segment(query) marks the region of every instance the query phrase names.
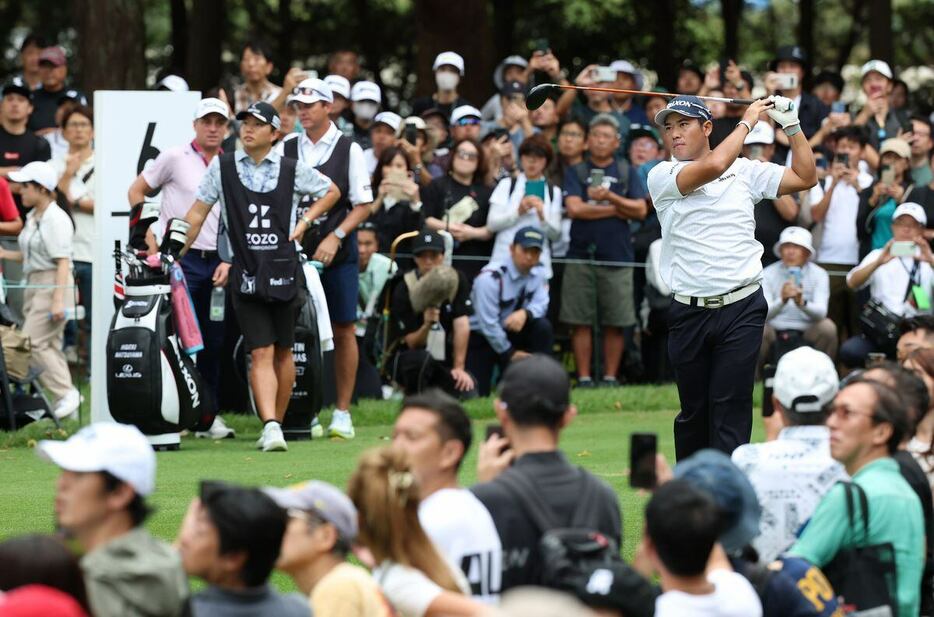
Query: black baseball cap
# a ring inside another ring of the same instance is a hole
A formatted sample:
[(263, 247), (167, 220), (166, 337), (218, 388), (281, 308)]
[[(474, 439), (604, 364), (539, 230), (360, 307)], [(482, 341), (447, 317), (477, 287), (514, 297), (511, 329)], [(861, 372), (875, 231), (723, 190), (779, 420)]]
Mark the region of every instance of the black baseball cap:
[(526, 86), (518, 81), (511, 81), (503, 84), (502, 88), (500, 90), (500, 94), (503, 96), (507, 96), (520, 95), (524, 97), (526, 94)]
[(545, 237), (543, 232), (539, 228), (532, 226), (525, 226), (516, 231), (512, 242), (526, 248), (537, 248), (542, 249), (544, 245), (544, 241)]
[(67, 101), (74, 101), (83, 106), (88, 106), (88, 101), (85, 95), (79, 91), (74, 89), (68, 89), (58, 99), (57, 104), (60, 105)]
[(263, 101), (251, 104), (249, 108), (236, 114), (236, 120), (242, 120), (251, 116), (267, 124), (271, 124), (274, 129), (278, 130), (282, 124), (278, 113), (272, 105)]
[(631, 143), (636, 139), (643, 137), (650, 137), (657, 143), (661, 145), (661, 141), (656, 131), (651, 126), (640, 124), (632, 124), (626, 137), (627, 139), (627, 143)]
[(435, 251), (443, 253), (445, 249), (444, 237), (436, 231), (428, 229), (424, 229), (413, 239), (412, 246), (412, 254), (417, 255), (426, 251)]
[(555, 426), (570, 404), (570, 381), (564, 367), (553, 358), (543, 354), (535, 354), (526, 358), (509, 364), (500, 382), (499, 399), (505, 404), (507, 411), (513, 419), (523, 418), (526, 424), (543, 424), (549, 426)]
[(19, 94), (31, 100), (33, 95), (31, 89), (25, 84), (21, 78), (17, 77), (4, 85), (2, 91), (2, 96), (4, 97), (8, 94)]
[(806, 69), (808, 65), (808, 60), (807, 55), (801, 47), (797, 46), (783, 46), (778, 48), (775, 57), (769, 64), (769, 70), (775, 71), (779, 62), (784, 61), (792, 61), (798, 63), (801, 67)]
[(669, 101), (666, 107), (658, 112), (655, 117), (655, 122), (657, 126), (662, 126), (666, 117), (672, 113), (677, 113), (682, 115), (707, 121), (711, 120), (712, 116), (708, 108), (699, 97), (692, 95), (682, 95), (674, 98)]

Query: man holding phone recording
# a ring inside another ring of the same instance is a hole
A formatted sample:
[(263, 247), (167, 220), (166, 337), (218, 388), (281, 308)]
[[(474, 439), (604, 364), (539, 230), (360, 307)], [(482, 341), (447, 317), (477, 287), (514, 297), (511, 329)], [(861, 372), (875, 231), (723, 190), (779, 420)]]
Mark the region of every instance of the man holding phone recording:
[[(871, 251), (847, 276), (847, 284), (851, 289), (856, 290), (869, 286), (871, 299), (878, 302), (891, 313), (899, 317), (909, 317), (932, 312), (931, 298), (934, 291), (934, 254), (922, 234), (928, 221), (923, 207), (916, 203), (908, 202), (900, 205), (894, 210), (892, 227), (893, 237), (883, 248)], [(840, 362), (846, 367), (855, 368), (863, 366), (868, 355), (880, 349), (864, 335), (850, 337), (841, 347), (839, 353)]]
[[(754, 239), (754, 204), (763, 198), (772, 198), (808, 189), (818, 182), (812, 150), (801, 132), (795, 104), (785, 97), (771, 97), (753, 102), (733, 132), (714, 150), (710, 150), (711, 115), (705, 104), (694, 96), (677, 96), (656, 116), (656, 123), (662, 128), (674, 160), (659, 163), (648, 175), (648, 185), (663, 231), (660, 273), (674, 294), (669, 313), (669, 353), (675, 372), (682, 408), (674, 426), (676, 453), (679, 460), (709, 446), (728, 453), (751, 438), (753, 382), (768, 306), (760, 287), (762, 246)], [(787, 133), (792, 149), (792, 167), (739, 158), (743, 142), (762, 113), (767, 113)]]

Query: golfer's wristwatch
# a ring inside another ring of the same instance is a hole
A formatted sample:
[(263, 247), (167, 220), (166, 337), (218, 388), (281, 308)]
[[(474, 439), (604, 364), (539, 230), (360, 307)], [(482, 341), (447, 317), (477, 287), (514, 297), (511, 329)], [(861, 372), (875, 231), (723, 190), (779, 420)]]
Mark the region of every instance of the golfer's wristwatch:
[(343, 244), (342, 243), (346, 237), (346, 232), (339, 227), (338, 227), (333, 230), (334, 235), (338, 238), (340, 244)]

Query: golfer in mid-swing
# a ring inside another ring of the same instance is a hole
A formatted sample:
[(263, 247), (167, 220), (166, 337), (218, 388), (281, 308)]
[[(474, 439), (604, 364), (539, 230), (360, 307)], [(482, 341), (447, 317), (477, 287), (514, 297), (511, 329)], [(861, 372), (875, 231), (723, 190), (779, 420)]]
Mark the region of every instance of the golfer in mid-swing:
[[(768, 307), (760, 287), (762, 246), (755, 240), (754, 203), (811, 188), (818, 180), (810, 146), (800, 128), (796, 106), (789, 98), (773, 96), (752, 103), (732, 133), (712, 151), (708, 139), (712, 129), (711, 114), (703, 102), (695, 96), (677, 96), (655, 118), (673, 158), (654, 167), (648, 175), (648, 187), (662, 227), (661, 275), (674, 294), (669, 314), (669, 355), (675, 371), (682, 410), (673, 424), (677, 459), (684, 459), (702, 448), (713, 447), (728, 454), (750, 440), (752, 397), (757, 357)], [(792, 155), (791, 168), (738, 157), (745, 139), (763, 112), (781, 125), (789, 139)]]

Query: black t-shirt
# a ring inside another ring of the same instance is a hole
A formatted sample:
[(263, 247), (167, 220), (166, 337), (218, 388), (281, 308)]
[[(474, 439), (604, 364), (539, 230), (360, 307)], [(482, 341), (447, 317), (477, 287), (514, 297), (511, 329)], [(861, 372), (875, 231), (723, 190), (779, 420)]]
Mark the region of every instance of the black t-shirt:
[[(458, 182), (447, 174), (434, 179), (430, 184), (421, 191), (423, 218), (433, 217), (443, 221), (448, 210), (469, 196), (476, 203), (477, 209), (463, 222), (474, 227), (482, 227), (486, 225), (491, 189), (479, 184), (467, 186)], [(478, 256), (489, 257), (492, 252), (492, 241), (480, 240), (473, 240), (465, 242), (455, 242), (454, 256)], [(471, 281), (487, 262), (483, 261), (455, 261), (455, 265), (466, 273)]]
[[(19, 135), (13, 135), (0, 126), (0, 167), (21, 167), (31, 162), (38, 161), (48, 161), (51, 157), (49, 141), (28, 130), (24, 133)], [(19, 195), (15, 194), (14, 199), (21, 216), (25, 219), (25, 212)]]
[(52, 128), (56, 126), (55, 115), (58, 108), (59, 99), (65, 94), (66, 90), (64, 87), (54, 92), (47, 91), (43, 86), (34, 91), (32, 100), (33, 110), (28, 122), (28, 128), (31, 132), (46, 128)]
[[(541, 566), (538, 546), (542, 534), (528, 516), (520, 499), (500, 478), (488, 482), (476, 485), (470, 489), (489, 511), (499, 534), (503, 549), (502, 592), (519, 586), (540, 584)], [(520, 457), (504, 474), (520, 473), (532, 481), (543, 501), (551, 508), (553, 519), (568, 524), (572, 521), (579, 500), (583, 493), (579, 468), (570, 464), (560, 451), (528, 453)], [(621, 545), (621, 517), (617, 496), (610, 486), (592, 474), (585, 472), (587, 480), (598, 484), (598, 507), (591, 509), (588, 527), (597, 530)]]
[[(395, 341), (422, 327), (424, 320), (422, 313), (415, 313), (410, 298), (408, 286), (403, 279), (396, 284), (393, 290), (390, 308), (390, 341)], [(446, 358), (453, 359), (453, 325), (454, 319), (465, 316), (469, 316), (471, 311), (470, 290), (470, 285), (464, 274), (458, 270), (458, 287), (452, 302), (446, 303), (440, 307), (440, 325), (444, 328), (446, 337)], [(408, 349), (403, 341), (399, 349)]]
[(419, 116), (429, 109), (439, 109), (449, 124), (451, 115), (453, 109), (463, 105), (471, 105), (471, 103), (462, 97), (458, 97), (453, 103), (442, 104), (434, 100), (433, 96), (418, 97), (413, 103), (412, 115)]
[[(410, 201), (406, 200), (394, 204), (391, 208), (387, 210), (384, 202), (377, 211), (367, 219), (375, 225), (380, 248), (380, 250), (388, 252), (395, 238), (403, 233), (420, 229), (421, 223), (421, 214), (411, 209)], [(410, 253), (411, 239), (406, 239), (397, 248), (397, 253), (404, 254)]]
[(773, 250), (775, 244), (779, 239), (781, 232), (792, 224), (782, 218), (775, 206), (773, 200), (765, 199), (755, 205), (754, 212), (756, 225), (755, 230), (755, 239), (762, 244), (764, 250), (762, 260), (763, 268), (779, 260)]

